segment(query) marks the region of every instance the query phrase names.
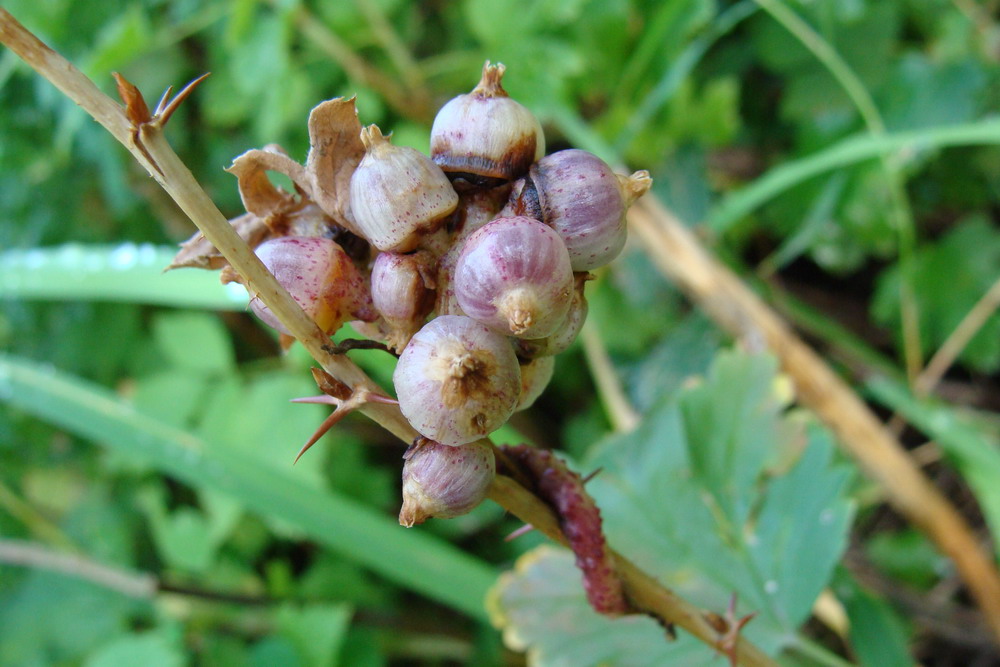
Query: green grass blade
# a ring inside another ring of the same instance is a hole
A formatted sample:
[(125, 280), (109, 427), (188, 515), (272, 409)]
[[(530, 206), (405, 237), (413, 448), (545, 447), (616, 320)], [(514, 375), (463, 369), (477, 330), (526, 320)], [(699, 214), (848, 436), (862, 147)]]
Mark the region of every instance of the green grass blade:
[(254, 511), (286, 521), (307, 533), (311, 538), (406, 588), (419, 592), (483, 621), (487, 619), (483, 603), (488, 588), (497, 576), (491, 567), (427, 533), (400, 527), (395, 522), (365, 506), (335, 494), (309, 489), (289, 474), (274, 469), (253, 458), (216, 445), (208, 447), (196, 437), (140, 414), (103, 388), (27, 360), (0, 354), (0, 400), (113, 450), (143, 459), (164, 473), (200, 487), (209, 488), (229, 494)]
[(874, 136), (868, 134), (850, 137), (826, 149), (806, 157), (775, 167), (749, 185), (726, 196), (709, 214), (708, 223), (715, 231), (722, 232), (761, 205), (804, 181), (827, 172), (895, 152), (915, 152), (955, 146), (1000, 144), (1000, 119), (990, 119), (973, 123), (943, 127), (938, 127)]
[(976, 496), (993, 536), (994, 544), (1000, 548), (1000, 485), (996, 484), (1000, 476), (1000, 448), (973, 425), (967, 421), (952, 407), (931, 399), (920, 399), (912, 395), (903, 384), (879, 377), (866, 383), (865, 388), (874, 399), (885, 406), (900, 413), (915, 427), (937, 442), (947, 457), (962, 474)]
[(71, 244), (48, 248), (14, 249), (0, 253), (0, 297), (28, 300), (63, 300), (68, 301), (91, 300), (132, 302), (181, 307), (208, 308), (218, 310), (245, 310), (249, 299), (244, 288), (238, 284), (222, 285), (216, 272), (193, 269), (181, 269), (163, 273), (163, 269), (172, 261), (176, 248), (124, 243), (117, 245), (87, 245)]

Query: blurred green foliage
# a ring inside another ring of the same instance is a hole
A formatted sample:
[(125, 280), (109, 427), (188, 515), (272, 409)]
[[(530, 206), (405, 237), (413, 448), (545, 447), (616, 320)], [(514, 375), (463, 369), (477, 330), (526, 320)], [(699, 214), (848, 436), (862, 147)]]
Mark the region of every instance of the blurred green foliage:
[[(426, 150), (434, 109), (474, 84), (484, 59), (507, 64), (506, 89), (541, 117), (551, 150), (574, 145), (653, 174), (656, 194), (750, 281), (764, 277), (772, 299), (838, 357), (890, 372), (864, 390), (941, 445), (949, 472), (992, 529), (1000, 527), (999, 440), (1000, 318), (994, 310), (960, 353), (949, 379), (963, 390), (932, 400), (916, 397), (900, 378), (904, 299), (917, 308), (921, 354), (932, 355), (1000, 275), (1000, 65), (1000, 26), (985, 4), (944, 0), (784, 0), (822, 41), (805, 44), (753, 0), (464, 0), (460, 2), (253, 0), (114, 0), (98, 3), (11, 0), (3, 6), (112, 94), (111, 71), (120, 71), (151, 99), (209, 70), (213, 74), (169, 123), (169, 140), (225, 214), (241, 213), (234, 179), (222, 169), (246, 149), (275, 142), (304, 159), (308, 110), (324, 98), (356, 94), (362, 121), (394, 130), (394, 141)], [(9, 665), (230, 664), (349, 665), (514, 663), (476, 597), (496, 573), (526, 553), (558, 595), (580, 592), (564, 555), (534, 552), (539, 536), (501, 540), (518, 525), (490, 504), (461, 519), (422, 526), (413, 541), (389, 524), (398, 506), (399, 445), (363, 419), (349, 418), (293, 469), (291, 457), (325, 413), (315, 406), (288, 405), (289, 397), (314, 393), (301, 348), (281, 358), (273, 338), (243, 312), (245, 302), (207, 273), (158, 274), (172, 246), (194, 230), (124, 150), (72, 103), (6, 51), (0, 51), (0, 350), (0, 535), (79, 555), (127, 572), (150, 572), (179, 591), (137, 600), (65, 574), (0, 564), (0, 654)], [(633, 436), (615, 436), (578, 344), (559, 359), (552, 387), (503, 437), (525, 437), (607, 470), (593, 485), (623, 550), (635, 549), (642, 530), (661, 548), (637, 558), (702, 604), (721, 609), (734, 589), (746, 607), (764, 609), (747, 632), (771, 650), (796, 649), (834, 665), (837, 651), (872, 665), (934, 659), (919, 639), (933, 633), (834, 566), (845, 546), (851, 501), (860, 508), (852, 531), (882, 576), (895, 584), (926, 588), (952, 575), (913, 532), (865, 531), (882, 512), (861, 483), (851, 487), (822, 430), (766, 401), (780, 381), (761, 358), (719, 351), (731, 341), (661, 278), (639, 247), (631, 247), (588, 288), (590, 319), (644, 425)], [(550, 665), (569, 655), (574, 633), (515, 619), (510, 607), (509, 647), (543, 647), (532, 658)], [(831, 586), (852, 622), (848, 634), (819, 648), (802, 625), (822, 587)], [(873, 99), (885, 132), (875, 137), (853, 100), (815, 52), (825, 44), (838, 54)], [(891, 173), (902, 179), (913, 222), (912, 248), (898, 228)], [(711, 662), (710, 650), (684, 640), (668, 649), (676, 665)], [(393, 365), (375, 352), (360, 352), (357, 360), (384, 385)], [(361, 526), (373, 516), (372, 539), (344, 545), (336, 521)], [(653, 627), (604, 630), (607, 643), (621, 648)], [(628, 448), (639, 462), (685, 450), (687, 459), (630, 471)], [(467, 585), (456, 587), (434, 562), (464, 562)], [(37, 379), (31, 405), (11, 378), (28, 367)], [(516, 598), (536, 615), (551, 601), (537, 588)], [(205, 458), (166, 455), (193, 441), (205, 443)], [(756, 570), (782, 581), (773, 601)], [(218, 481), (235, 470), (247, 484), (235, 489)], [(96, 430), (113, 412), (123, 419), (109, 431)], [(814, 535), (816, 514), (835, 529)], [(316, 508), (338, 508), (344, 516), (322, 517)], [(656, 449), (669, 431), (676, 450)], [(797, 296), (814, 310), (791, 307)]]

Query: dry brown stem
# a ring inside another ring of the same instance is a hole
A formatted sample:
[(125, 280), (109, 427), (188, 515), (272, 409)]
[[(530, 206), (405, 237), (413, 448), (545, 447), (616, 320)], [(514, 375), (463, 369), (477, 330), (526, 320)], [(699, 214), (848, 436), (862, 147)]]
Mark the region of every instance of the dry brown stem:
[(953, 560), (964, 582), (984, 614), (995, 636), (1000, 639), (1000, 579), (992, 555), (985, 552), (976, 536), (961, 514), (923, 473), (899, 443), (848, 385), (731, 271), (707, 253), (689, 230), (652, 196), (644, 197), (628, 212), (631, 229), (642, 239), (651, 257), (664, 275), (677, 284), (723, 328), (756, 346), (764, 344), (776, 355), (783, 369), (794, 380), (799, 400), (811, 408), (835, 433), (842, 448), (859, 463), (864, 472), (882, 486), (891, 504), (931, 538), (941, 551)]
[[(71, 64), (46, 46), (4, 9), (0, 7), (0, 40), (43, 76), (88, 112), (130, 151), (244, 279), (249, 286), (330, 375), (357, 391), (382, 392), (364, 372), (344, 356), (331, 354), (329, 350), (330, 341), (272, 276), (213, 203), (166, 141), (161, 126), (151, 123), (132, 126), (124, 108), (106, 96), (84, 75)], [(699, 610), (679, 598), (616, 553), (616, 559), (629, 595), (638, 607), (687, 630), (713, 647), (722, 649), (719, 634), (707, 623)], [(491, 497), (513, 514), (560, 542), (565, 543), (557, 522), (546, 504), (511, 479), (500, 476), (491, 492)], [(411, 442), (417, 435), (394, 404), (368, 403), (361, 410), (405, 442)], [(756, 667), (776, 664), (748, 641), (740, 639), (735, 649), (741, 664)]]

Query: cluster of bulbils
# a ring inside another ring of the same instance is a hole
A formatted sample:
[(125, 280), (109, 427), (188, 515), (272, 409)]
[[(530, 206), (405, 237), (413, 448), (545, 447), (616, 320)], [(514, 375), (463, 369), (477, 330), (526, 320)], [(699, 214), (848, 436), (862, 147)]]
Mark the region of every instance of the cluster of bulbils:
[[(547, 156), (541, 125), (528, 109), (510, 98), (501, 86), (504, 65), (487, 63), (476, 89), (450, 100), (437, 114), (431, 133), (431, 156), (393, 144), (374, 124), (360, 131), (365, 152), (350, 177), (349, 231), (328, 226), (316, 235), (291, 234), (268, 240), (255, 249), (259, 257), (310, 316), (329, 334), (350, 319), (361, 334), (383, 342), (400, 356), (393, 378), (401, 412), (424, 439), (408, 450), (404, 470), (404, 505), (399, 520), (405, 525), (465, 513), (481, 501), (495, 474), (494, 450), (482, 439), (535, 401), (553, 376), (554, 356), (567, 349), (580, 331), (588, 310), (583, 288), (590, 271), (610, 262), (625, 246), (625, 209), (652, 184), (646, 171), (619, 177), (599, 158), (583, 150), (563, 150)], [(262, 320), (282, 331), (282, 325), (256, 298), (250, 306)]]

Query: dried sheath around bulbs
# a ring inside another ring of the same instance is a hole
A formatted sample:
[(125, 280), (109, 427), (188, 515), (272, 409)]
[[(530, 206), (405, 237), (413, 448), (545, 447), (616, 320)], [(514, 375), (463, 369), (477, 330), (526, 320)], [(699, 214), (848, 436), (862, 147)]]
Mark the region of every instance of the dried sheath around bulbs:
[(484, 66), (481, 80), (471, 93), (456, 97), (442, 107), (435, 118), (431, 132), (431, 154), (434, 162), (451, 175), (481, 186), (490, 186), (500, 182), (515, 179), (526, 173), (531, 164), (545, 154), (544, 136), (538, 121), (528, 109), (510, 98), (500, 83), (505, 69), (502, 64), (490, 65), (488, 60)]
[(455, 447), (451, 447), (427, 440), (419, 440), (404, 453), (405, 462), (402, 475), (403, 483), (403, 502), (399, 517), (400, 524), (409, 527), (423, 522), (429, 518), (451, 518), (468, 513), (483, 500), (495, 476), (495, 457), (491, 446), (477, 442)]
[(540, 222), (526, 217), (496, 218), (475, 232), (465, 241), (455, 269), (454, 290), (460, 306), (466, 314), (506, 334), (524, 338), (542, 338), (555, 332), (565, 319), (572, 297), (573, 277), (568, 254), (558, 234)]
[(352, 176), (350, 185), (351, 207), (357, 225), (362, 234), (380, 251), (408, 252), (416, 247), (421, 235), (435, 231), (457, 207), (458, 197), (445, 175), (430, 159), (414, 149), (392, 145), (375, 125), (363, 128), (361, 137), (367, 152)]
[(440, 316), (431, 321), (415, 334), (401, 355), (393, 375), (393, 380), (402, 413), (416, 430), (425, 437), (445, 445), (456, 446), (468, 443), (485, 436), (503, 424), (511, 415), (519, 397), (521, 388), (519, 364), (506, 338), (470, 318), (461, 316)]
[[(331, 333), (337, 330), (343, 322), (352, 319), (371, 321), (376, 318), (366, 281), (340, 246), (327, 238), (286, 236), (268, 241), (258, 246), (255, 252), (277, 280), (324, 332)], [(251, 310), (267, 324), (285, 334), (290, 333), (260, 299), (253, 298), (250, 303)]]

